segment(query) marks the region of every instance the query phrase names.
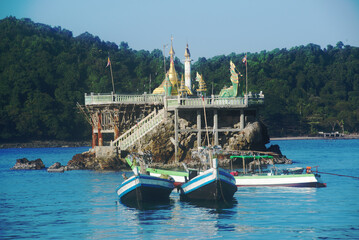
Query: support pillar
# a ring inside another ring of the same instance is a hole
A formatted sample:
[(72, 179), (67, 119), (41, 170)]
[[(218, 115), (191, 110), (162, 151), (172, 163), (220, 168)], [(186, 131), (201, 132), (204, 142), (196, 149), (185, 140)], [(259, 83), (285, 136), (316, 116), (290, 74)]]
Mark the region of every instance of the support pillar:
[(201, 111), (199, 110), (197, 110), (197, 146), (198, 148), (201, 147)]
[(218, 111), (216, 110), (214, 110), (214, 118), (213, 120), (214, 124), (213, 129), (214, 137), (213, 135), (214, 139), (214, 145), (218, 145), (219, 144), (218, 141)]
[(119, 129), (117, 125), (115, 125), (114, 128), (114, 140), (116, 140), (119, 136)]
[(175, 160), (177, 163), (178, 159), (178, 109), (175, 109), (175, 122), (174, 126), (175, 136)]
[(96, 129), (94, 128), (96, 127), (92, 126), (92, 148), (94, 148), (97, 144), (96, 145), (97, 139), (97, 135), (94, 130)]
[(114, 140), (116, 140), (119, 136), (119, 117), (117, 114), (114, 118)]
[(102, 119), (101, 112), (99, 112), (98, 115), (98, 146), (103, 146), (103, 139), (101, 129), (102, 129), (101, 125)]
[(245, 122), (244, 111), (242, 108), (240, 111), (240, 129), (244, 129), (245, 125)]

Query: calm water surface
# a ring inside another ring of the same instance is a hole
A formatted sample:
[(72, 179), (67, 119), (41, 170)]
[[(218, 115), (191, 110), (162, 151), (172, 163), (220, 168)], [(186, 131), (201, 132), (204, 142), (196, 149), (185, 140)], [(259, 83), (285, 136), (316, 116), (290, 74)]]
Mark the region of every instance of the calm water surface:
[[(88, 148), (40, 148), (38, 149), (0, 149), (0, 239), (36, 238), (49, 239), (63, 238), (98, 239), (108, 238), (139, 239), (200, 239), (238, 237), (249, 239), (352, 239), (359, 238), (359, 180), (355, 179), (330, 175), (321, 175), (329, 187), (320, 189), (304, 188), (269, 188), (265, 187), (249, 188), (240, 188), (229, 205), (218, 206), (198, 205), (179, 201), (179, 195), (175, 190), (171, 195), (171, 200), (167, 205), (147, 206), (142, 209), (130, 208), (118, 203), (115, 189), (123, 180), (120, 172), (70, 171), (63, 173), (49, 173), (44, 170), (22, 171), (14, 171), (8, 170), (14, 165), (17, 158), (26, 157), (31, 160), (41, 158), (47, 167), (57, 161), (66, 164), (74, 154), (88, 150)], [(320, 171), (355, 176), (359, 176), (359, 140), (300, 140), (296, 141), (273, 141), (272, 144), (279, 144), (283, 153), (294, 162), (293, 166), (320, 166)], [(132, 173), (127, 172), (128, 177)]]

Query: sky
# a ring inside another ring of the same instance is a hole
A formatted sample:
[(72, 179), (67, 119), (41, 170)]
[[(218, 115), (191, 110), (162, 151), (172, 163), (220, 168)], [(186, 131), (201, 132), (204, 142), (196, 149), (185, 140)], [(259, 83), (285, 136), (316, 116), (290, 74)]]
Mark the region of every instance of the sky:
[(30, 18), (33, 22), (46, 24), (53, 27), (58, 26), (71, 31), (75, 37), (87, 31), (105, 41), (113, 42), (118, 45), (122, 42), (127, 42), (132, 49), (151, 51), (155, 49), (163, 50), (163, 46), (167, 45), (164, 53), (168, 56), (171, 39), (173, 35), (173, 46), (177, 57), (183, 61), (185, 48), (188, 42), (192, 60), (197, 61), (199, 57), (211, 58), (218, 55), (239, 54), (247, 52), (259, 52), (263, 50), (271, 51), (276, 48), (290, 48), (311, 43), (317, 44), (324, 48), (329, 44), (335, 46), (338, 41), (342, 41), (346, 45), (359, 46), (359, 0), (205, 0), (69, 0), (0, 0), (0, 20), (10, 15), (19, 18)]

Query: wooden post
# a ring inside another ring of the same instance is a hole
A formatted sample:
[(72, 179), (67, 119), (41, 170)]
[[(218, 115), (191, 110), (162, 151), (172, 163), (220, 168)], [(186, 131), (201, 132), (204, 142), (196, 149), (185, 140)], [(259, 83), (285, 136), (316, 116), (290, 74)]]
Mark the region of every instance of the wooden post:
[(114, 140), (116, 140), (119, 136), (119, 116), (117, 113), (114, 117)]
[(243, 174), (247, 173), (246, 172), (245, 165), (245, 158), (243, 156)]
[(245, 125), (244, 120), (244, 111), (242, 108), (240, 111), (240, 128), (241, 130), (244, 129)]
[(197, 110), (197, 146), (198, 148), (201, 147), (201, 111), (199, 110)]
[(174, 128), (175, 134), (175, 160), (177, 163), (178, 159), (178, 110), (176, 107), (175, 112), (175, 124)]
[(164, 119), (167, 119), (167, 114), (168, 116), (167, 109), (167, 99), (165, 94), (163, 97), (164, 109), (165, 113), (164, 111)]
[(97, 134), (94, 132), (95, 128), (96, 127), (92, 126), (92, 148), (94, 148), (97, 144), (96, 145), (97, 138)]
[(214, 145), (218, 145), (219, 144), (218, 141), (218, 111), (216, 110), (214, 110), (214, 123), (213, 130), (214, 138), (213, 136), (214, 140)]
[(103, 139), (101, 129), (102, 128), (101, 125), (102, 119), (101, 121), (102, 117), (101, 112), (99, 112), (98, 115), (98, 146), (103, 146)]

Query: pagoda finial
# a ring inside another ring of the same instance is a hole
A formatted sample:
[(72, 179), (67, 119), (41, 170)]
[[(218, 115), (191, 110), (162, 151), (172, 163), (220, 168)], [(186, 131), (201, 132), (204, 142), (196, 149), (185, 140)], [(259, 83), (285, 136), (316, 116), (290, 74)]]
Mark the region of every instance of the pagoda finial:
[(173, 49), (173, 37), (171, 34), (171, 47), (169, 52), (171, 59), (172, 63), (173, 61), (173, 57), (175, 53)]
[(191, 58), (190, 57), (190, 53), (188, 43), (187, 43), (185, 51), (185, 55), (184, 55), (186, 58), (187, 59)]

